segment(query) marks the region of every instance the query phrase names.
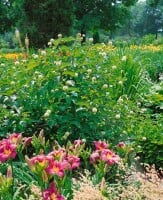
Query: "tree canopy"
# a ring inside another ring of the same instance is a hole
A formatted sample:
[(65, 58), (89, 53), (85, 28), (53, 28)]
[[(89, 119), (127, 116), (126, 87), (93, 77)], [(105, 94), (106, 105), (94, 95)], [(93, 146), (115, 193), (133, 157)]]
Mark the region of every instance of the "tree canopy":
[(99, 29), (103, 29), (109, 31), (114, 31), (124, 23), (126, 19), (129, 15), (129, 7), (137, 2), (137, 0), (73, 0), (1, 0), (1, 11), (0, 18), (3, 22), (0, 26), (1, 33), (11, 27), (18, 27), (24, 34), (28, 34), (34, 46), (43, 46), (52, 37), (56, 37), (59, 32), (65, 35), (69, 35), (72, 29), (83, 32), (90, 31), (95, 31)]

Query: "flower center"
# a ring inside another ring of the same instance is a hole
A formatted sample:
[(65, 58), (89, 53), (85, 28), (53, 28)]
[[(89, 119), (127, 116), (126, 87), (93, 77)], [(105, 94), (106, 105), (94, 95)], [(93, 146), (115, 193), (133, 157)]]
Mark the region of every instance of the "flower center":
[(107, 159), (111, 159), (113, 157), (109, 152), (107, 155)]
[(53, 171), (55, 172), (59, 172), (59, 168), (57, 166), (53, 166)]
[(50, 197), (51, 199), (52, 200), (57, 200), (57, 197), (55, 193), (52, 193)]
[(40, 167), (45, 167), (46, 163), (46, 160), (42, 160), (44, 161), (40, 161), (39, 164)]
[(6, 155), (10, 155), (11, 154), (11, 150), (9, 149), (4, 149), (4, 154)]

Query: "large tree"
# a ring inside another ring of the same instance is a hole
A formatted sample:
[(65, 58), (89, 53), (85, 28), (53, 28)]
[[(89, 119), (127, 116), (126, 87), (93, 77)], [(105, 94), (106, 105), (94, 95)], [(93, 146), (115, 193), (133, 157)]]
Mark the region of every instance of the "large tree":
[(129, 15), (129, 7), (137, 2), (137, 0), (86, 0), (82, 0), (84, 1), (77, 0), (73, 0), (73, 1), (75, 5), (75, 12), (77, 20), (76, 27), (81, 30), (82, 33), (86, 33), (85, 32), (92, 29), (94, 31), (95, 30), (101, 29), (113, 31), (120, 27), (125, 21), (126, 19)]
[(0, 0), (0, 33), (4, 33), (4, 32), (9, 30), (10, 29), (12, 24), (11, 13), (11, 2), (8, 0), (9, 1), (5, 0)]
[(132, 10), (133, 18), (132, 23), (134, 32), (135, 32), (141, 35), (150, 34), (155, 34), (157, 39), (157, 34), (159, 29), (163, 29), (163, 1), (159, 0), (148, 0), (145, 2), (141, 2), (134, 6)]
[[(22, 2), (21, 11), (24, 15), (22, 19), (18, 20), (19, 24), (18, 22), (19, 29), (23, 29), (23, 32), (28, 34), (28, 35), (33, 46), (40, 47), (47, 44), (48, 40), (57, 36), (57, 34), (61, 33), (66, 35), (70, 34), (70, 33), (72, 26), (74, 17), (73, 10), (73, 5), (72, 0), (23, 0)], [(14, 1), (18, 1), (20, 0), (16, 0)]]

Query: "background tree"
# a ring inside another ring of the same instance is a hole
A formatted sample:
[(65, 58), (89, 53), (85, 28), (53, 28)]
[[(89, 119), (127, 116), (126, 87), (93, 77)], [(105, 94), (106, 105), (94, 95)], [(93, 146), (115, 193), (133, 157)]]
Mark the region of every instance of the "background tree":
[[(23, 17), (22, 18), (18, 20), (17, 26), (18, 26), (21, 31), (22, 29), (25, 35), (27, 33), (33, 46), (40, 47), (44, 45), (46, 45), (50, 38), (53, 38), (57, 36), (57, 34), (61, 33), (65, 35), (69, 35), (71, 31), (72, 26), (74, 17), (73, 12), (73, 5), (72, 0), (61, 0), (63, 1), (57, 0), (23, 0), (21, 4), (21, 13)], [(16, 3), (18, 4), (15, 4), (15, 9), (20, 4)], [(17, 2), (21, 0), (16, 0), (16, 2)]]
[(145, 2), (140, 2), (133, 6), (131, 10), (132, 16), (132, 29), (133, 33), (139, 34), (141, 36), (148, 34), (155, 34), (157, 39), (157, 34), (159, 29), (163, 28), (163, 1), (155, 0), (148, 0)]
[(120, 27), (120, 25), (124, 23), (126, 19), (129, 15), (129, 10), (128, 8), (132, 5), (138, 1), (136, 0), (123, 0), (119, 1), (115, 0), (82, 0), (84, 1), (77, 0), (73, 0), (75, 7), (75, 15), (77, 20), (76, 23), (76, 28), (80, 30), (81, 32), (85, 34), (86, 32), (91, 30), (92, 31), (96, 34), (97, 34), (98, 29), (103, 29), (111, 32), (116, 30), (116, 29)]
[(11, 28), (12, 23), (11, 14), (10, 9), (11, 11), (12, 1), (6, 0), (0, 0), (0, 33), (3, 33), (7, 31)]

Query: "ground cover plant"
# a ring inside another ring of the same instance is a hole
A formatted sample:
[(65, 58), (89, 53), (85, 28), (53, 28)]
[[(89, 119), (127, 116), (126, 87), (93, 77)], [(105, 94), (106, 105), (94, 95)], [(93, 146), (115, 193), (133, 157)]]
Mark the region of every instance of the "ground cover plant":
[[(71, 199), (75, 198), (75, 193), (83, 187), (77, 181), (72, 181), (87, 169), (90, 174), (92, 187), (98, 187), (105, 182), (106, 186), (99, 190), (98, 198), (115, 199), (107, 190), (109, 184), (115, 185), (120, 182), (124, 187), (126, 170), (134, 163), (135, 158), (144, 163), (155, 164), (156, 168), (161, 172), (163, 150), (162, 105), (162, 63), (163, 45), (142, 45), (138, 46), (106, 44), (93, 44), (91, 38), (81, 46), (81, 37), (79, 33), (76, 38), (72, 37), (62, 38), (61, 34), (57, 40), (51, 39), (48, 44), (48, 48), (39, 50), (34, 53), (4, 54), (0, 54), (0, 72), (1, 76), (0, 83), (0, 135), (1, 139), (0, 156), (1, 165), (0, 188), (1, 199)], [(124, 195), (123, 191), (118, 191)]]

